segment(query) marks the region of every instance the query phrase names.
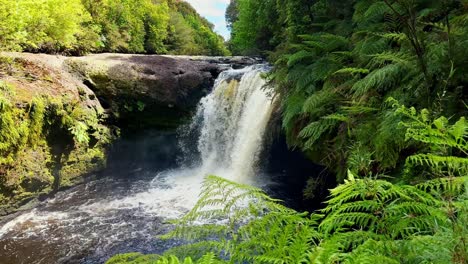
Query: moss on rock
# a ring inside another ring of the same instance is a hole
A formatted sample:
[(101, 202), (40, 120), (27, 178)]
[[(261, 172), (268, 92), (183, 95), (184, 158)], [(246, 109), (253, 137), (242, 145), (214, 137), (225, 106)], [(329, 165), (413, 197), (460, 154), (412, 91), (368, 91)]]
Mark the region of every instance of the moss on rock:
[[(83, 97), (83, 87), (66, 88), (77, 93), (56, 91), (50, 92), (40, 88), (48, 83), (43, 80), (40, 71), (36, 72), (36, 79), (26, 80), (17, 76), (24, 76), (26, 69), (16, 62), (3, 59), (0, 63), (0, 126), (0, 204), (0, 215), (11, 213), (16, 208), (42, 194), (46, 194), (64, 187), (71, 186), (83, 180), (83, 176), (101, 169), (105, 166), (106, 160), (105, 149), (113, 138), (111, 131), (104, 123), (105, 117), (103, 109), (89, 102), (89, 97)], [(34, 94), (27, 100), (17, 94), (25, 94), (29, 88), (45, 92)], [(57, 88), (61, 88), (62, 83), (52, 83)], [(10, 72), (3, 70), (10, 68)], [(50, 72), (41, 72), (48, 75)]]

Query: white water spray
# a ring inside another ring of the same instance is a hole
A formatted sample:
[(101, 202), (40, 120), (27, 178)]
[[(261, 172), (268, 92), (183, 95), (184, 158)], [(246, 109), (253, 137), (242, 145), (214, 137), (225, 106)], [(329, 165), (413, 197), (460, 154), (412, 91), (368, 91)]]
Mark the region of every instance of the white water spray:
[(192, 126), (196, 126), (198, 121), (202, 121), (198, 143), (198, 150), (201, 156), (200, 170), (199, 175), (203, 176), (213, 174), (242, 183), (250, 183), (257, 169), (256, 165), (263, 145), (263, 138), (273, 107), (271, 100), (265, 91), (265, 80), (261, 77), (262, 71), (261, 66), (254, 66), (239, 70), (224, 71), (218, 79), (213, 92), (202, 100)]

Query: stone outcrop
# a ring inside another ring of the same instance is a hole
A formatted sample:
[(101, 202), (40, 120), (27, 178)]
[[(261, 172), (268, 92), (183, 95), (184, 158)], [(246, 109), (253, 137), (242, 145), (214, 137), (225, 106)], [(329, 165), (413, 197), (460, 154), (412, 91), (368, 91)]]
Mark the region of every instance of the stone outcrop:
[(0, 215), (9, 214), (26, 203), (38, 197), (81, 182), (84, 176), (102, 169), (106, 163), (106, 148), (118, 135), (117, 130), (130, 133), (135, 129), (155, 128), (160, 129), (172, 129), (188, 119), (201, 97), (210, 91), (218, 74), (228, 67), (238, 68), (259, 62), (254, 59), (239, 57), (226, 58), (222, 57), (153, 56), (143, 55), (101, 54), (82, 57), (69, 57), (39, 54), (17, 53), (0, 53), (0, 116), (1, 120), (0, 133)]
[(37, 54), (13, 54), (9, 56), (17, 56), (44, 64), (61, 71), (66, 75), (70, 75), (80, 82), (80, 86), (86, 85), (85, 92), (91, 91), (95, 94), (101, 105), (110, 115), (109, 121), (124, 129), (128, 128), (139, 129), (146, 127), (173, 128), (190, 116), (190, 112), (197, 104), (200, 98), (208, 93), (212, 87), (219, 73), (228, 68), (240, 68), (257, 63), (260, 60), (247, 57), (216, 57), (194, 56), (170, 56), (119, 54), (98, 54), (81, 57), (68, 57)]
[(105, 109), (111, 114), (111, 118), (119, 127), (140, 129), (144, 127), (173, 128), (186, 118), (202, 96), (209, 92), (217, 75), (227, 66), (200, 60), (193, 61), (189, 59), (163, 56), (102, 54), (76, 58), (69, 58), (64, 61), (64, 66), (76, 76), (94, 92)]

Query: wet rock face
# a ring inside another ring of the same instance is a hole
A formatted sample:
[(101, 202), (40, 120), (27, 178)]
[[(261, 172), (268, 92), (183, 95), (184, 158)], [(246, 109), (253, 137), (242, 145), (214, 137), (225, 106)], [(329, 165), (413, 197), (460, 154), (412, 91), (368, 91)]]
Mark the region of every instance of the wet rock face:
[(138, 55), (110, 54), (100, 54), (76, 58), (70, 58), (65, 61), (69, 71), (80, 77), (84, 83), (94, 92), (101, 103), (112, 115), (118, 126), (125, 128), (140, 128), (144, 127), (169, 128), (175, 127), (186, 119), (202, 97), (212, 89), (214, 82), (220, 72), (231, 67), (240, 67), (256, 63), (255, 59), (240, 57), (227, 58), (223, 57), (198, 57), (176, 56)]
[[(105, 152), (108, 144), (114, 138), (105, 121), (104, 111), (94, 93), (73, 76), (61, 68), (63, 61), (55, 56), (36, 54), (0, 54), (0, 100), (3, 107), (0, 112), (0, 145), (4, 146), (0, 150), (0, 217), (14, 212), (19, 207), (29, 204), (33, 204), (38, 197), (78, 183), (83, 180), (83, 176), (101, 170), (105, 165)], [(77, 134), (82, 140), (78, 140)]]

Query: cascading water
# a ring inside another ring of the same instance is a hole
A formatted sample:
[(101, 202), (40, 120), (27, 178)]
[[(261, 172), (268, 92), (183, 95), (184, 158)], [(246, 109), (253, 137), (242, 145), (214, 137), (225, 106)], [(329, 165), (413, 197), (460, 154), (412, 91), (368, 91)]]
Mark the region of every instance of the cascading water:
[[(136, 251), (147, 253), (160, 253), (174, 244), (155, 239), (156, 235), (166, 232), (169, 227), (162, 221), (179, 217), (192, 208), (198, 197), (201, 184), (206, 175), (213, 174), (244, 183), (253, 183), (258, 170), (257, 164), (263, 143), (263, 136), (273, 108), (272, 100), (264, 90), (265, 81), (260, 76), (265, 70), (265, 66), (258, 65), (239, 70), (229, 70), (222, 73), (216, 82), (213, 92), (202, 99), (192, 123), (180, 130), (188, 134), (196, 134), (196, 141), (185, 138), (181, 143), (182, 147), (192, 154), (196, 145), (195, 155), (186, 155), (184, 165), (181, 169), (163, 171), (155, 175), (130, 182), (109, 177), (80, 186), (58, 194), (54, 198), (41, 203), (37, 208), (23, 213), (7, 222), (0, 222), (0, 264), (31, 263), (101, 263), (112, 254)], [(153, 174), (147, 171), (140, 173)]]
[(262, 147), (263, 136), (273, 108), (271, 100), (264, 90), (265, 82), (261, 77), (263, 66), (254, 66), (239, 70), (234, 70), (223, 72), (217, 81), (213, 92), (202, 100), (194, 121), (189, 129), (197, 129), (198, 124), (202, 124), (198, 129), (200, 133), (198, 143), (198, 150), (200, 154), (201, 162), (199, 169), (201, 175), (212, 174), (220, 175), (226, 178), (240, 182), (247, 183), (251, 182), (256, 169), (255, 165)]

